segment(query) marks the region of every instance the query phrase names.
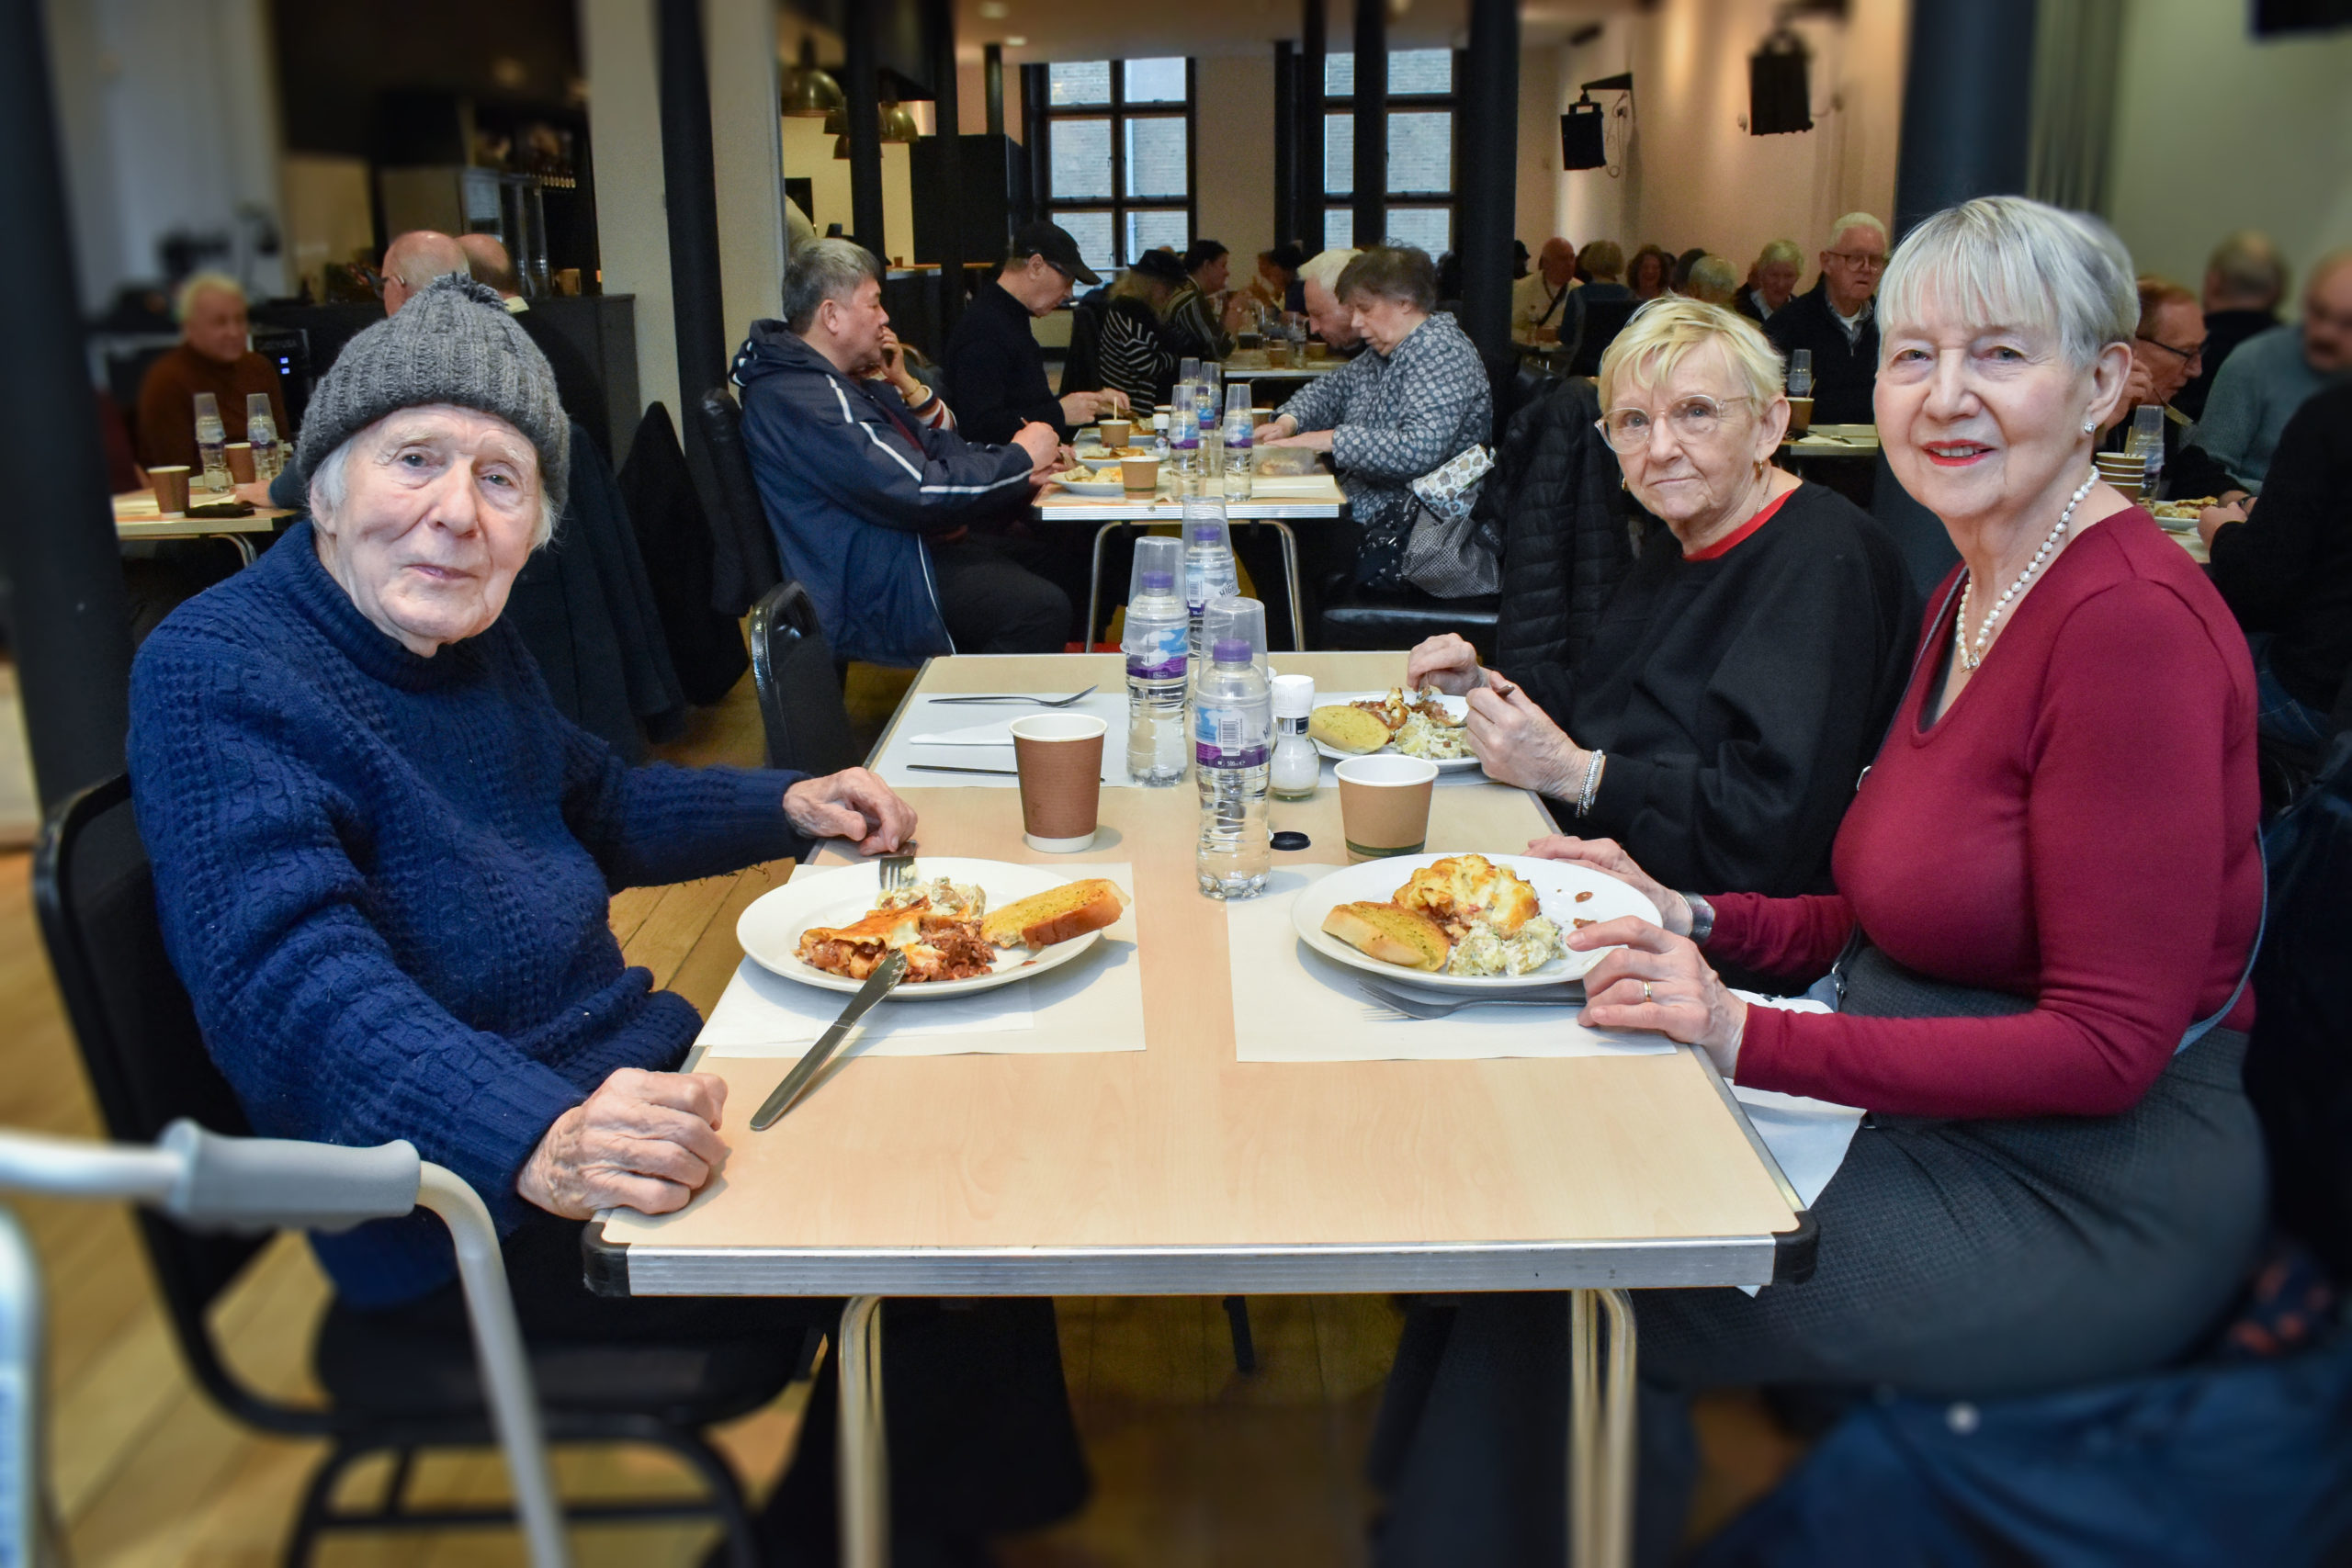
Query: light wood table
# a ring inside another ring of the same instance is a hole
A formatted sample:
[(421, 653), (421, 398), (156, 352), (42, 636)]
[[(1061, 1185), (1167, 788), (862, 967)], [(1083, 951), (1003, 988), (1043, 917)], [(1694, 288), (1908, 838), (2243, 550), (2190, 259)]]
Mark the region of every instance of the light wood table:
[(243, 565), (250, 566), (256, 558), (250, 536), (273, 534), (277, 520), (291, 514), (284, 510), (262, 507), (246, 517), (212, 518), (192, 517), (181, 513), (166, 514), (160, 511), (151, 490), (113, 496), (112, 502), (119, 542), (220, 537), (238, 549)]
[[(1790, 1187), (1702, 1054), (1566, 1059), (1278, 1065), (1237, 1062), (1225, 918), (1194, 883), (1197, 795), (1189, 786), (1104, 788), (1098, 844), (1079, 856), (1041, 856), (1023, 846), (1014, 792), (969, 788), (913, 789), (919, 851), (1070, 866), (1105, 860), (1131, 863), (1148, 1045), (1143, 1053), (857, 1059), (836, 1070), (773, 1132), (754, 1136), (743, 1125), (786, 1065), (710, 1053), (696, 1066), (728, 1080), (725, 1170), (692, 1204), (667, 1217), (611, 1211), (589, 1233), (590, 1282), (600, 1291), (651, 1295), (850, 1295), (842, 1334), (845, 1562), (883, 1562), (877, 1303), (885, 1295), (1201, 1294), (1566, 1290), (1572, 1292), (1574, 1562), (1622, 1564), (1629, 1548), (1634, 1329), (1627, 1288), (1769, 1283), (1809, 1271), (1814, 1231)], [(1553, 827), (1534, 795), (1496, 784), (1435, 791), (1429, 848), (1512, 852)], [(928, 663), (910, 694), (1062, 690), (1120, 678), (1116, 655), (946, 658)], [(1403, 654), (1278, 654), (1272, 663), (1338, 690), (1394, 683)], [(1345, 859), (1336, 791), (1270, 806), (1273, 828), (1306, 830), (1313, 847), (1285, 859), (1337, 863)], [(724, 902), (686, 963), (714, 976), (734, 967), (734, 919), (749, 891)]]
[[(1049, 524), (1098, 523), (1091, 566), (1087, 626), (1090, 643), (1099, 619), (1104, 546), (1114, 529), (1182, 523), (1183, 495), (1176, 477), (1163, 472), (1158, 491), (1114, 498), (1073, 494), (1058, 484), (1046, 487), (1032, 509), (1037, 522)], [(1308, 520), (1335, 521), (1347, 513), (1348, 502), (1336, 479), (1327, 472), (1294, 479), (1269, 479), (1270, 492), (1227, 502), (1228, 522), (1268, 523), (1280, 537), (1295, 649), (1306, 648), (1297, 540), (1290, 523)], [(1200, 493), (1224, 498), (1224, 480), (1220, 477), (1203, 479)]]

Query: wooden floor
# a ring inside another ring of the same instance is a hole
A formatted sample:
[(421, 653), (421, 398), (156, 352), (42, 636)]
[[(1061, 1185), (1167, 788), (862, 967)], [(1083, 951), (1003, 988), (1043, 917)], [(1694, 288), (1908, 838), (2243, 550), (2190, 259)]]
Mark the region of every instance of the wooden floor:
[[(1256, 1298), (1250, 1303), (1261, 1368), (1247, 1379), (1235, 1371), (1226, 1317), (1215, 1300), (1069, 1299), (1059, 1306), (1066, 1371), (1097, 1482), (1095, 1500), (1078, 1520), (1004, 1546), (1007, 1568), (1221, 1564), (1318, 1568), (1362, 1562), (1373, 1498), (1360, 1479), (1361, 1458), (1400, 1318), (1385, 1298)], [(184, 1374), (123, 1209), (11, 1200), (41, 1256), (51, 1312), (49, 1373), (51, 1491), (79, 1568), (273, 1563), (319, 1444), (258, 1438), (217, 1414)], [(27, 853), (0, 852), (0, 1125), (95, 1136), (96, 1118), (32, 922)], [(291, 1395), (309, 1389), (308, 1336), (328, 1292), (304, 1245), (281, 1238), (220, 1304), (217, 1326), (235, 1362), (263, 1389)], [(1709, 1529), (1770, 1484), (1795, 1455), (1750, 1399), (1719, 1398), (1701, 1411), (1709, 1466), (1693, 1529)], [(707, 1010), (726, 976), (678, 973), (701, 884), (622, 895), (612, 914), (628, 957)], [(435, 1568), (516, 1561), (513, 1534), (483, 1530), (438, 1536), (344, 1538), (320, 1553), (322, 1563)], [(578, 1531), (574, 1542), (582, 1564), (696, 1564), (713, 1534), (704, 1527), (675, 1525)], [(720, 705), (701, 712), (662, 754), (680, 761), (759, 761), (759, 726), (748, 680)], [(571, 1494), (692, 1488), (674, 1465), (643, 1452), (600, 1449), (560, 1455), (560, 1480)], [(798, 1390), (718, 1434), (741, 1471), (761, 1484), (776, 1472), (797, 1430)], [(502, 1496), (503, 1473), (493, 1454), (449, 1455), (420, 1465), (415, 1495), (427, 1501)], [(853, 666), (850, 696), (862, 729), (875, 733), (906, 685), (905, 676)], [(347, 1483), (351, 1502), (371, 1499), (384, 1476), (363, 1470)]]

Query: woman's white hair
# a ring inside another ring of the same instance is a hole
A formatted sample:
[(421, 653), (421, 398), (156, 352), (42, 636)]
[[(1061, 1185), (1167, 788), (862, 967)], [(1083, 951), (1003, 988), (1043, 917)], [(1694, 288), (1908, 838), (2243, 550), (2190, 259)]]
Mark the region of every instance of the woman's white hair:
[(174, 297), (174, 321), (184, 324), (192, 312), (197, 297), (203, 292), (219, 292), (233, 297), (241, 305), (247, 301), (245, 290), (238, 279), (220, 271), (200, 271), (188, 277), (180, 285)]
[[(338, 516), (348, 496), (348, 466), (358, 458), (386, 421), (381, 418), (349, 435), (321, 460), (310, 482), (309, 496), (312, 514), (331, 523)], [(551, 538), (559, 519), (551, 506), (548, 490), (537, 474), (537, 450), (517, 433), (520, 450), (531, 454), (537, 510), (530, 547), (535, 552)]]
[(2079, 371), (2089, 367), (2109, 344), (2132, 341), (2141, 310), (2131, 256), (2119, 239), (2098, 220), (2019, 197), (1980, 197), (1938, 212), (1915, 228), (1894, 251), (1878, 293), (1882, 362), (1898, 335), (1915, 328), (1930, 304), (1959, 311), (1969, 323), (2047, 334), (2060, 344), (2067, 362)]

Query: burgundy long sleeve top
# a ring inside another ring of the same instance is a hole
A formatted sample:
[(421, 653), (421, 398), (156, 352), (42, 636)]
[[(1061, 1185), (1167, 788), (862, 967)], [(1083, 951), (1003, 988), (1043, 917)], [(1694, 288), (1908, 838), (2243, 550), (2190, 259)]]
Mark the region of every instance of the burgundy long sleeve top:
[[(1789, 898), (1724, 894), (1708, 951), (1770, 974), (1817, 976), (1836, 960), (1856, 922), (1888, 956), (1926, 976), (2036, 999), (2033, 1010), (1998, 1018), (1895, 1019), (1750, 1009), (1736, 1070), (1738, 1082), (1900, 1114), (1951, 1117), (2115, 1114), (2135, 1104), (2166, 1066), (2188, 1026), (2223, 1006), (2238, 985), (2261, 918), (2255, 679), (2245, 642), (2220, 595), (2144, 512), (2134, 508), (2090, 526), (2045, 569), (1956, 700), (1930, 725), (1922, 707), (1944, 682), (1958, 603), (1946, 583), (1931, 595), (1926, 645), (1884, 744), (1842, 822), (1831, 855), (1838, 893)], [(2249, 1028), (2255, 1005), (2250, 986), (2222, 1022)]]

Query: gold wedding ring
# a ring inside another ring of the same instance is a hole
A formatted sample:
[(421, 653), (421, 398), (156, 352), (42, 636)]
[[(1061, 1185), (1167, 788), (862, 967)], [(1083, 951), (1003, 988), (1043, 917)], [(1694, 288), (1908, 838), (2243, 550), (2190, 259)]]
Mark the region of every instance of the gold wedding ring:
[(1653, 1001), (1652, 987), (1650, 983), (1645, 981), (1642, 983), (1645, 1004), (1649, 1004)]

